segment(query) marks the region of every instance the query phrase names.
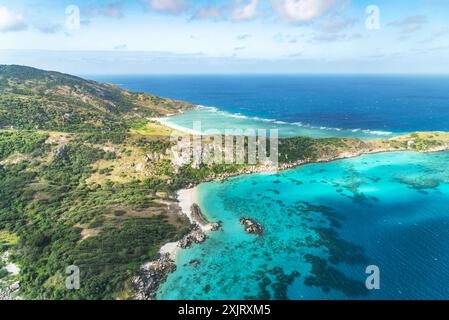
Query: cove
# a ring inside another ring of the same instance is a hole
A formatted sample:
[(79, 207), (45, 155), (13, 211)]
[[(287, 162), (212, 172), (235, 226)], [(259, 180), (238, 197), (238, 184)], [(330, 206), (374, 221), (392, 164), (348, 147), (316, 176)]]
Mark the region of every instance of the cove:
[[(176, 259), (177, 269), (159, 289), (158, 299), (438, 299), (447, 298), (449, 291), (449, 224), (449, 153), (420, 154), (409, 152), (398, 152), (370, 155), (321, 164), (311, 164), (275, 174), (258, 174), (236, 177), (223, 182), (204, 183), (198, 187), (199, 204), (209, 221), (222, 221), (222, 230), (211, 233), (205, 243), (180, 251)], [(379, 266), (381, 290), (368, 290), (365, 286), (366, 268), (371, 265)], [(252, 219), (263, 225), (264, 234), (260, 236), (246, 233), (239, 221), (243, 216)]]

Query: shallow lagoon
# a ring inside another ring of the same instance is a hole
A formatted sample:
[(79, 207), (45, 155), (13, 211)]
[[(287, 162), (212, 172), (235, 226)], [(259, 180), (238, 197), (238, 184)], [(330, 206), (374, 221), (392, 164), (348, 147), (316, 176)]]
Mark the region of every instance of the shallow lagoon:
[[(223, 221), (223, 231), (213, 232), (205, 243), (180, 251), (177, 258), (178, 268), (161, 287), (158, 295), (160, 299), (345, 299), (408, 299), (447, 298), (449, 294), (449, 187), (449, 153), (422, 154), (404, 152), (370, 155), (323, 164), (308, 165), (274, 175), (252, 175), (233, 178), (223, 183), (217, 181), (199, 186), (200, 205), (211, 221)], [(378, 265), (381, 273), (381, 290), (369, 291), (363, 286), (366, 278), (365, 268), (369, 265)], [(263, 236), (247, 235), (238, 221), (242, 216), (254, 219), (263, 225), (265, 232)], [(199, 264), (191, 264), (192, 260), (200, 260)]]

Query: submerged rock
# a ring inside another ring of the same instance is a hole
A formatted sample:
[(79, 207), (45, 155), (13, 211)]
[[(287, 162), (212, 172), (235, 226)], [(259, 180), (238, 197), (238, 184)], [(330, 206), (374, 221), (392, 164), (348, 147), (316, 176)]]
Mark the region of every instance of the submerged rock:
[(189, 263), (189, 265), (196, 267), (197, 266), (201, 263), (200, 262), (198, 259), (193, 259), (195, 260), (191, 260)]
[(240, 220), (240, 224), (244, 226), (247, 233), (261, 235), (263, 234), (263, 229), (261, 225), (255, 221), (251, 219), (247, 218), (241, 218)]

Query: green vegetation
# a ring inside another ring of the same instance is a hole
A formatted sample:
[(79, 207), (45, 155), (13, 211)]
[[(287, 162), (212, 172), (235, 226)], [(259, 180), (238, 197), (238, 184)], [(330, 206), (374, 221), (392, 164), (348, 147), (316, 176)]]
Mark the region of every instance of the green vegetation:
[(132, 127), (147, 117), (153, 117), (175, 112), (183, 108), (191, 108), (190, 104), (172, 100), (139, 93), (132, 93), (108, 84), (102, 84), (92, 81), (87, 81), (80, 78), (55, 72), (46, 72), (29, 67), (0, 65), (0, 128), (9, 129), (62, 131), (67, 132), (91, 132), (98, 136), (121, 133), (125, 133)]
[[(157, 252), (164, 243), (181, 238), (190, 228), (188, 221), (180, 218), (176, 212), (169, 212), (167, 208), (156, 203), (158, 192), (171, 190), (167, 182), (153, 176), (130, 177), (125, 183), (106, 181), (103, 185), (86, 181), (95, 173), (94, 164), (101, 161), (112, 164), (96, 173), (105, 176), (113, 174), (114, 163), (131, 154), (122, 150), (140, 150), (141, 155), (147, 152), (164, 152), (171, 145), (155, 135), (149, 140), (141, 135), (134, 138), (127, 132), (145, 117), (162, 115), (189, 106), (188, 104), (142, 94), (133, 94), (115, 87), (57, 73), (16, 66), (0, 66), (0, 128), (9, 130), (0, 130), (0, 190), (0, 249), (8, 248), (13, 254), (12, 259), (21, 266), (21, 295), (28, 298), (63, 299), (112, 299), (131, 296), (131, 281), (142, 264), (157, 258)], [(70, 291), (65, 288), (65, 269), (72, 264), (80, 267), (82, 283), (80, 290)], [(102, 149), (105, 144), (116, 145), (118, 152)], [(4, 269), (0, 268), (3, 277)]]
[(137, 123), (131, 130), (132, 133), (136, 133), (145, 136), (169, 136), (172, 134), (173, 130), (167, 127), (166, 127), (154, 122), (149, 122), (145, 121), (141, 123)]
[[(15, 245), (16, 259), (23, 268), (21, 276), (23, 295), (32, 298), (53, 298), (113, 299), (124, 290), (138, 270), (139, 265), (157, 258), (157, 251), (164, 243), (178, 239), (188, 230), (188, 224), (184, 221), (176, 225), (168, 222), (168, 212), (148, 212), (148, 208), (152, 208), (158, 191), (167, 190), (167, 185), (156, 179), (146, 179), (125, 184), (109, 183), (102, 185), (86, 185), (85, 180), (93, 173), (90, 165), (100, 160), (114, 161), (109, 153), (78, 142), (72, 142), (63, 147), (56, 147), (48, 151), (49, 161), (45, 160), (24, 161), (20, 163), (0, 167), (0, 242)], [(72, 292), (64, 288), (64, 268), (73, 264), (80, 267), (83, 285), (81, 290)], [(117, 218), (126, 216), (126, 210), (113, 210), (117, 205), (142, 213), (143, 217), (133, 217)], [(0, 133), (0, 141), (8, 142), (15, 135), (16, 141), (22, 136), (21, 132), (14, 133)], [(82, 239), (82, 229), (93, 229), (98, 231), (98, 236)], [(42, 150), (47, 149), (41, 139)], [(5, 134), (10, 138), (3, 140)], [(0, 148), (6, 147), (0, 142)]]
[(44, 133), (26, 132), (3, 132), (0, 136), (0, 160), (4, 159), (14, 153), (23, 153), (32, 154), (36, 157), (42, 150), (43, 143), (48, 137), (48, 135)]
[[(249, 169), (247, 165), (204, 164), (195, 169), (188, 165), (175, 169), (169, 155), (171, 129), (142, 119), (176, 112), (192, 105), (140, 93), (131, 93), (108, 84), (102, 84), (54, 72), (47, 72), (25, 67), (0, 65), (0, 252), (7, 248), (14, 262), (20, 266), (20, 295), (27, 298), (64, 299), (111, 299), (132, 297), (132, 280), (139, 272), (139, 266), (156, 258), (160, 247), (164, 244), (179, 239), (189, 231), (191, 224), (165, 203), (174, 202), (175, 192), (184, 187), (228, 174), (235, 174)], [(406, 149), (409, 139), (414, 139), (416, 149), (423, 149), (449, 142), (449, 135), (443, 133), (394, 140), (370, 142), (353, 139), (323, 139), (299, 138), (281, 139), (279, 146), (281, 164), (332, 158), (344, 152), (372, 151), (378, 148)], [(71, 265), (78, 265), (81, 273), (81, 289), (73, 291), (65, 290), (65, 269)], [(316, 274), (330, 268), (319, 261), (311, 261)], [(317, 277), (307, 279), (309, 285), (320, 285), (322, 281)], [(5, 276), (4, 268), (0, 265), (0, 278)], [(286, 285), (281, 283), (279, 293), (283, 293)], [(337, 279), (342, 277), (331, 270)], [(347, 283), (350, 288), (359, 284)]]

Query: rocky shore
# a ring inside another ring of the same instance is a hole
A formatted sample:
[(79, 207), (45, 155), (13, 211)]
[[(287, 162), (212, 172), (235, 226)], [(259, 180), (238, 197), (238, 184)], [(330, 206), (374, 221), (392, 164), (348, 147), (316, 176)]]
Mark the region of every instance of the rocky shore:
[[(218, 223), (210, 223), (202, 213), (196, 198), (196, 187), (179, 191), (178, 196), (179, 205), (184, 213), (190, 220), (194, 226), (189, 234), (176, 243), (168, 244), (161, 250), (160, 258), (156, 261), (147, 264), (142, 267), (142, 276), (138, 277), (134, 282), (136, 289), (136, 299), (155, 299), (159, 285), (165, 281), (170, 273), (176, 270), (176, 266), (175, 261), (176, 253), (180, 248), (184, 249), (189, 247), (193, 244), (202, 243), (207, 239), (207, 232), (219, 230), (222, 226)], [(372, 143), (365, 147), (359, 149), (326, 155), (316, 158), (310, 158), (279, 164), (279, 166), (273, 167), (268, 164), (248, 166), (240, 170), (230, 173), (226, 173), (217, 175), (213, 174), (201, 182), (219, 180), (223, 181), (235, 176), (258, 173), (275, 173), (311, 163), (321, 163), (356, 157), (364, 155), (389, 152), (410, 151), (418, 151), (413, 148), (414, 142), (406, 136), (392, 139), (401, 139), (407, 142), (405, 147), (398, 147), (398, 145), (380, 144)], [(264, 232), (263, 227), (257, 222), (248, 218), (241, 218), (240, 222), (244, 227), (246, 232), (251, 234), (262, 235)], [(419, 150), (419, 152), (436, 152), (449, 150), (449, 143), (433, 147), (423, 150)], [(196, 264), (202, 263), (196, 260), (191, 263)]]
[(207, 233), (221, 229), (220, 223), (210, 223), (203, 214), (198, 204), (193, 201), (196, 201), (195, 193), (195, 189), (187, 189), (179, 191), (178, 198), (181, 212), (189, 218), (193, 226), (190, 232), (177, 242), (169, 243), (162, 247), (159, 253), (159, 258), (155, 261), (147, 263), (141, 267), (139, 276), (135, 277), (133, 281), (133, 298), (139, 300), (155, 300), (160, 284), (166, 281), (168, 275), (176, 270), (176, 266), (175, 262), (177, 253), (179, 249), (185, 249), (190, 247), (191, 245), (203, 243), (207, 238)]
[(148, 263), (142, 266), (140, 271), (140, 275), (133, 280), (133, 298), (139, 300), (155, 300), (156, 298), (157, 291), (161, 283), (165, 281), (170, 273), (176, 271), (176, 265), (172, 259), (171, 259), (169, 254), (165, 254), (160, 256), (158, 260)]
[[(281, 163), (278, 167), (262, 166), (250, 166), (238, 171), (230, 173), (226, 173), (211, 177), (203, 182), (208, 182), (216, 180), (224, 181), (230, 178), (245, 175), (260, 173), (278, 173), (276, 172), (292, 169), (304, 165), (315, 163), (325, 163), (340, 160), (358, 157), (364, 155), (383, 153), (390, 152), (413, 151), (407, 148), (402, 148), (398, 149), (392, 148), (380, 148), (382, 149), (367, 150), (363, 150), (352, 152), (347, 152), (336, 155), (322, 157), (317, 159), (313, 159), (309, 158), (304, 160), (300, 160), (289, 163)], [(440, 152), (449, 150), (449, 146), (445, 146), (443, 147), (434, 148), (421, 152), (426, 153)]]
[(171, 248), (171, 252), (166, 251), (161, 249), (160, 256), (156, 261), (149, 262), (141, 267), (140, 275), (133, 280), (133, 291), (134, 293), (133, 298), (139, 300), (155, 300), (160, 284), (166, 281), (168, 275), (176, 270), (175, 257), (176, 259), (176, 253), (179, 248), (184, 249), (188, 248), (193, 244), (198, 244), (204, 242), (207, 238), (207, 236), (196, 224), (190, 233), (185, 236), (178, 242), (169, 245), (168, 248)]

